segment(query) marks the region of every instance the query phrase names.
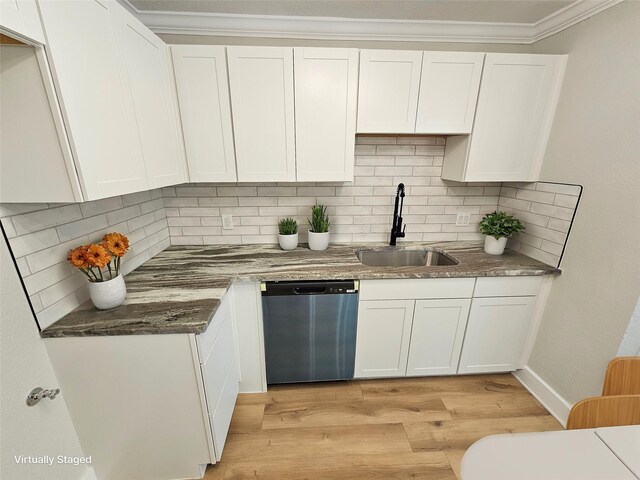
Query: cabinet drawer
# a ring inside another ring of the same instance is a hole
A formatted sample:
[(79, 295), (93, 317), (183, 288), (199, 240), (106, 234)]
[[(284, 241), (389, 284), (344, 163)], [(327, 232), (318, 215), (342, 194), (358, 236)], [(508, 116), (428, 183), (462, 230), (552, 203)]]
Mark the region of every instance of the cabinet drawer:
[(221, 303), (218, 308), (206, 331), (204, 333), (197, 335), (198, 345), (198, 352), (200, 363), (204, 363), (209, 355), (212, 348), (224, 323), (231, 314), (231, 309), (230, 292), (227, 292), (221, 300)]
[(239, 390), (239, 383), (235, 366), (228, 373), (216, 406), (215, 413), (210, 414), (210, 421), (213, 437), (215, 450), (216, 460), (220, 462), (226, 440)]
[(437, 278), (435, 279), (395, 279), (373, 280), (361, 281), (360, 292), (359, 296), (360, 300), (404, 300), (450, 298), (471, 298), (473, 291), (475, 282), (475, 278)]
[(492, 277), (478, 278), (473, 296), (476, 297), (491, 297), (514, 296), (533, 296), (537, 295), (542, 279), (540, 276), (523, 276), (521, 277)]

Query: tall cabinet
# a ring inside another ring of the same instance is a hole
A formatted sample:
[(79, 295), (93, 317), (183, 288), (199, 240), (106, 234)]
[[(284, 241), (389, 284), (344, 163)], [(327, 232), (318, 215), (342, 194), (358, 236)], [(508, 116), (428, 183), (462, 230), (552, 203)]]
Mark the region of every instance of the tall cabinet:
[(236, 154), (238, 181), (247, 182), (296, 181), (293, 62), (293, 49), (284, 47), (227, 47), (228, 63)]
[(294, 48), (295, 84), (296, 164), (298, 181), (352, 181), (354, 161), (358, 66), (358, 49), (306, 48)]

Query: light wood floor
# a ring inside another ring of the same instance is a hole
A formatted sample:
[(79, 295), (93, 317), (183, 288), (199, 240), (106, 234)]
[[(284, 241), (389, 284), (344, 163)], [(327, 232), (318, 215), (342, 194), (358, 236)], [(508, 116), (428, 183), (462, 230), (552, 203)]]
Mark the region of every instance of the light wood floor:
[(459, 479), (459, 466), (465, 450), (478, 439), (496, 433), (560, 430), (562, 426), (509, 374), (445, 377), (413, 378), (276, 386), (263, 394), (240, 394), (221, 463), (208, 468), (205, 480), (238, 480), (249, 479), (272, 480), (330, 480)]

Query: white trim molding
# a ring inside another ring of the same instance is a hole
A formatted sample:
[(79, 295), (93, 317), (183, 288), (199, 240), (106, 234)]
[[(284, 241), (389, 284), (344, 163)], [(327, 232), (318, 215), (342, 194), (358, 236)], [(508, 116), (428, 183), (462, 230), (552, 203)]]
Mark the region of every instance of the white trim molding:
[(558, 393), (537, 374), (530, 368), (530, 367), (526, 366), (524, 368), (513, 373), (516, 378), (565, 428), (572, 405)]
[(623, 0), (578, 0), (535, 23), (462, 22), (446, 21), (336, 18), (332, 17), (284, 16), (205, 13), (199, 12), (140, 11), (127, 0), (118, 0), (155, 33), (219, 36), (332, 40), (371, 41), (485, 43), (530, 44), (552, 35), (613, 6)]

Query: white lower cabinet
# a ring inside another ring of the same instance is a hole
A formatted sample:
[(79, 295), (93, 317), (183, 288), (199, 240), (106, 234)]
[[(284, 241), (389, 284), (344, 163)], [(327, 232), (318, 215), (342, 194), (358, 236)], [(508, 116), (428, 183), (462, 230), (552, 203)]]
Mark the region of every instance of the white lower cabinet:
[(169, 334), (47, 338), (45, 344), (85, 454), (91, 456), (96, 477), (102, 480), (173, 480), (179, 478), (202, 478), (206, 464), (215, 463), (221, 459), (239, 388), (239, 378), (233, 293), (229, 292), (225, 296), (204, 334)]
[(539, 310), (535, 306), (544, 301), (545, 293), (539, 300), (538, 295), (543, 283), (540, 276), (513, 277), (434, 279), (361, 280), (356, 349), (355, 378), (445, 375), (513, 371), (521, 367), (525, 353), (535, 334)]
[(474, 298), (471, 307), (458, 373), (470, 373), (503, 372), (513, 371), (520, 367), (519, 363), (524, 345), (529, 331), (536, 297), (528, 296), (524, 297)]
[(469, 299), (444, 299), (442, 300), (417, 300), (415, 306), (406, 375), (411, 376), (456, 374), (471, 302)]
[(414, 300), (381, 300), (379, 301), (363, 301), (359, 303), (355, 366), (355, 378), (405, 376), (408, 355), (414, 306)]
[(206, 397), (207, 411), (211, 427), (216, 460), (220, 461), (239, 389), (239, 380), (236, 345), (233, 301), (230, 292), (226, 294), (211, 324), (205, 333), (199, 336), (198, 347), (202, 375)]

